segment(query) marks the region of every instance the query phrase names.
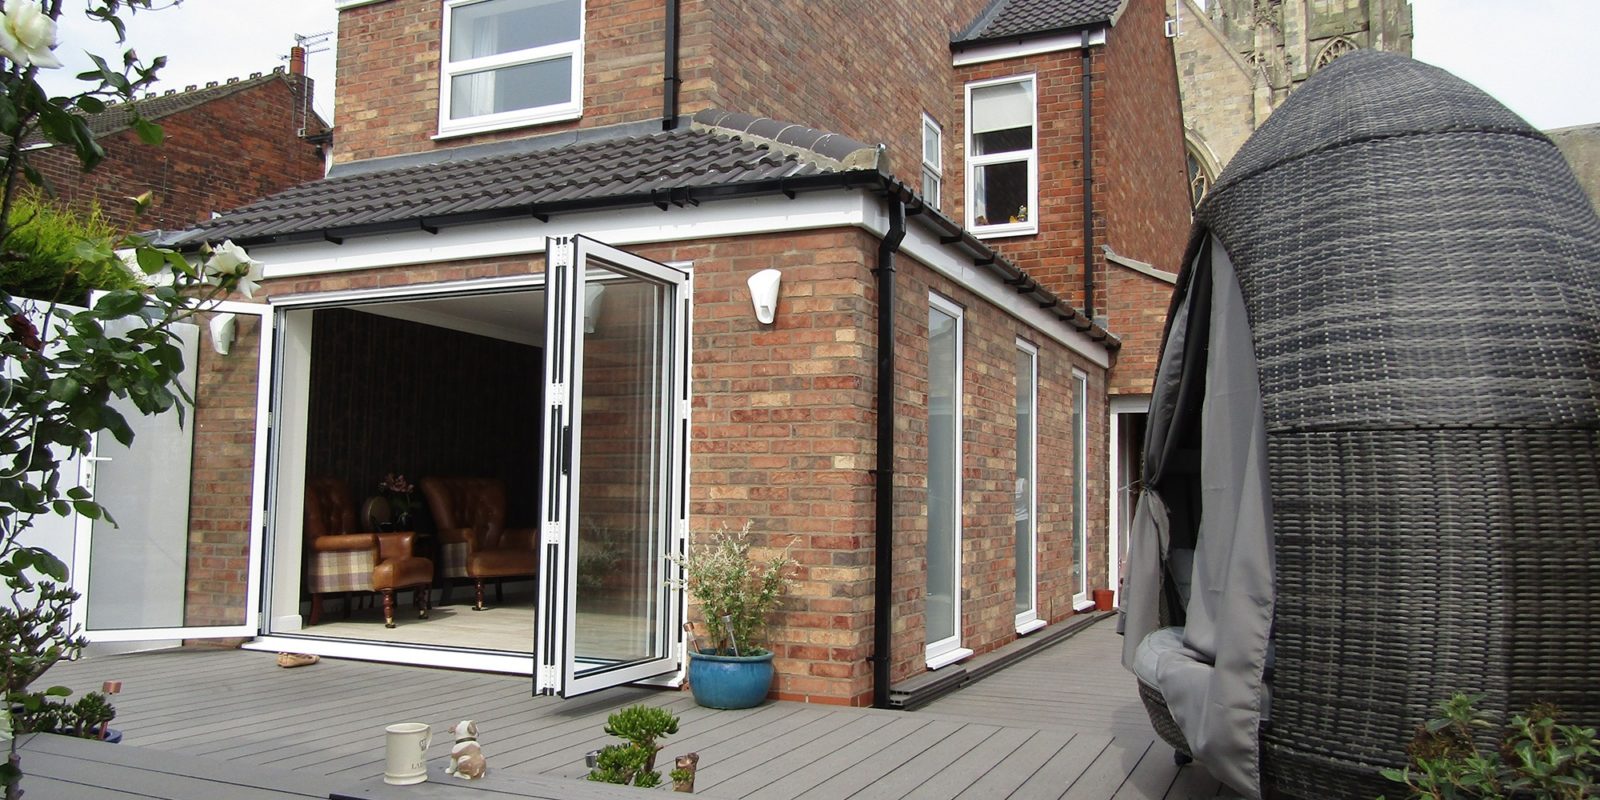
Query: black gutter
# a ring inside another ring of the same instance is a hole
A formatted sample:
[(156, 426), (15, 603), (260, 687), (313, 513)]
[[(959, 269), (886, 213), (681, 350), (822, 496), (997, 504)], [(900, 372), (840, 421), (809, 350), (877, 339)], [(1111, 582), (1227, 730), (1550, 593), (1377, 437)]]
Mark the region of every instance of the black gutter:
[(678, 126), (679, 104), (679, 88), (681, 84), (679, 73), (680, 27), (680, 0), (666, 0), (664, 63), (664, 82), (662, 130), (673, 130)]
[(1086, 44), (1081, 50), (1082, 68), (1082, 157), (1084, 168), (1083, 181), (1083, 201), (1084, 293), (1083, 314), (1092, 322), (1094, 318), (1094, 297), (1095, 283), (1093, 274), (1094, 258), (1093, 223), (1094, 208), (1093, 201), (1094, 163), (1092, 153), (1092, 65), (1091, 48)]
[(890, 694), (892, 656), (892, 591), (894, 531), (894, 457), (896, 348), (895, 255), (906, 234), (904, 201), (897, 193), (889, 193), (885, 199), (889, 218), (888, 229), (879, 244), (876, 269), (878, 301), (877, 350), (877, 448), (875, 476), (875, 572), (873, 674), (873, 704), (875, 708), (891, 709)]

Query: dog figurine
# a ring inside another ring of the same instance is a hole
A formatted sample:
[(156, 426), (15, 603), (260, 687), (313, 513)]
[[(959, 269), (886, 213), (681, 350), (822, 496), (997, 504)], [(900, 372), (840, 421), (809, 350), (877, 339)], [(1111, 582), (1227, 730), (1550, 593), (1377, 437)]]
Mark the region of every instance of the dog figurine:
[(462, 720), (448, 730), (456, 737), (445, 772), (458, 778), (470, 780), (482, 777), (486, 771), (486, 763), (477, 739), (478, 731), (474, 722), (470, 720)]

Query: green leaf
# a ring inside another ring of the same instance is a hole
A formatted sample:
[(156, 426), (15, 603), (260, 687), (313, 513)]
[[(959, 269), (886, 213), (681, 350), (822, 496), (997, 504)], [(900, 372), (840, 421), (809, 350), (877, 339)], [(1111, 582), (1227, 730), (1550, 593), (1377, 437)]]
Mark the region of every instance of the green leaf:
[(120, 290), (105, 294), (95, 303), (95, 310), (106, 318), (119, 318), (133, 314), (143, 309), (146, 304), (146, 299), (141, 293), (130, 290)]
[(149, 145), (158, 146), (164, 142), (164, 132), (161, 126), (141, 118), (134, 121), (133, 128), (140, 140)]
[(52, 697), (66, 697), (72, 695), (72, 690), (66, 686), (52, 686), (45, 690), (44, 695)]
[(85, 94), (78, 96), (75, 100), (75, 105), (84, 112), (90, 114), (96, 114), (103, 113), (106, 108), (105, 103), (92, 95)]
[(148, 275), (153, 275), (161, 271), (166, 262), (164, 255), (160, 251), (147, 247), (140, 247), (135, 251), (137, 262), (141, 270)]
[(72, 505), (77, 513), (90, 519), (97, 519), (101, 517), (101, 509), (99, 505), (91, 501), (73, 501)]
[(47, 391), (47, 396), (52, 400), (63, 403), (69, 402), (80, 394), (82, 389), (81, 383), (68, 375), (51, 382)]
[(66, 564), (52, 553), (42, 548), (33, 548), (36, 569), (58, 582), (65, 583), (68, 576), (68, 568)]

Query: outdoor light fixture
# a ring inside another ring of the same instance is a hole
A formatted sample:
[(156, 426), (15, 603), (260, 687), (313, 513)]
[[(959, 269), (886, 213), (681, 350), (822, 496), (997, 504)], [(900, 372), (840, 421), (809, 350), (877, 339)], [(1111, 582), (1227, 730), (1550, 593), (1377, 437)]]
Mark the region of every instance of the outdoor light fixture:
[(781, 272), (776, 269), (764, 269), (751, 276), (748, 280), (754, 310), (758, 321), (763, 324), (770, 324), (774, 322), (779, 290)]
[(600, 284), (586, 284), (585, 289), (584, 318), (584, 332), (589, 335), (595, 332), (597, 319), (599, 314), (601, 299), (606, 287)]
[(236, 335), (236, 318), (234, 313), (222, 313), (212, 317), (209, 323), (209, 328), (212, 346), (215, 352), (220, 355), (228, 355)]

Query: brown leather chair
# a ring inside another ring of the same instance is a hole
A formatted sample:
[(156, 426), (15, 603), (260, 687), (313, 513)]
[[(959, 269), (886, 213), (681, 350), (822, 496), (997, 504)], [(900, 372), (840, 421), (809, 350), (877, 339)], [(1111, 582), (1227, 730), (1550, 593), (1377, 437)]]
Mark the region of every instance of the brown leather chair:
[(381, 592), (386, 626), (394, 629), (394, 597), (397, 590), (411, 587), (419, 618), (427, 619), (434, 568), (431, 560), (413, 554), (415, 532), (360, 532), (356, 523), (356, 507), (350, 489), (343, 481), (333, 478), (314, 478), (307, 481), (304, 505), (304, 543), (307, 568), (306, 581), (311, 599), (310, 626), (320, 621), (322, 595), (333, 593), (346, 593), (346, 616), (350, 611), (349, 592)]
[(505, 525), (506, 491), (502, 480), (489, 478), (449, 477), (429, 477), (421, 480), (420, 485), (437, 528), (444, 579), (469, 578), (475, 583), (475, 611), (484, 609), (484, 580), (517, 577), (531, 577), (537, 574), (537, 531), (532, 529), (507, 529)]

